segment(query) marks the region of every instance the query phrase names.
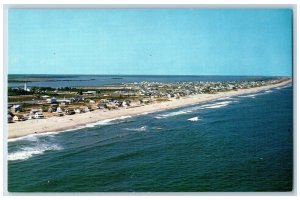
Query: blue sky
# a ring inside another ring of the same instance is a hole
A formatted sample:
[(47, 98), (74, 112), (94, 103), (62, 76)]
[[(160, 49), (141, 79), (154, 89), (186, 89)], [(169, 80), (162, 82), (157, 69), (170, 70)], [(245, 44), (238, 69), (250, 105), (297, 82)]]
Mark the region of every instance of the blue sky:
[(144, 9), (84, 10), (10, 9), (8, 15), (8, 73), (13, 74), (127, 74), (182, 75), (291, 75), (292, 71), (292, 10), (288, 9), (225, 9), (221, 10), (191, 9), (156, 9), (150, 10)]

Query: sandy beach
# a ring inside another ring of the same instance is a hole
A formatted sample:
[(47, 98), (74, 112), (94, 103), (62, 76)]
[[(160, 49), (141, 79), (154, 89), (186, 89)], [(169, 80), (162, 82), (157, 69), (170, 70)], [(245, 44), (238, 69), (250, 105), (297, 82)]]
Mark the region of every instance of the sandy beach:
[(92, 123), (103, 120), (117, 118), (125, 116), (132, 116), (150, 112), (156, 112), (190, 105), (198, 103), (205, 102), (225, 97), (246, 94), (259, 92), (260, 91), (282, 86), (286, 85), (292, 82), (292, 80), (288, 80), (277, 84), (264, 86), (255, 88), (245, 89), (240, 89), (237, 91), (231, 91), (214, 94), (201, 94), (183, 98), (177, 99), (173, 99), (170, 101), (145, 105), (138, 107), (121, 108), (121, 109), (107, 111), (101, 110), (97, 110), (87, 113), (71, 115), (67, 115), (62, 117), (54, 117), (43, 119), (36, 119), (24, 121), (23, 122), (11, 123), (8, 124), (8, 139), (15, 138), (25, 136), (31, 134), (37, 134), (41, 133), (67, 130), (86, 125), (87, 124)]

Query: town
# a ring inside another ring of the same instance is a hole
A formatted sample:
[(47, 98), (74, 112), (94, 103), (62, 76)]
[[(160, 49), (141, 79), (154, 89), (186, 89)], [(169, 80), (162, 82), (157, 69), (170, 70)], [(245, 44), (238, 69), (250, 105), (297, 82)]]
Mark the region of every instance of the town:
[(118, 85), (95, 87), (74, 87), (57, 88), (45, 87), (28, 87), (25, 82), (23, 87), (8, 88), (8, 122), (10, 123), (23, 121), (33, 119), (42, 119), (52, 117), (60, 117), (66, 115), (70, 115), (91, 112), (97, 109), (112, 110), (124, 108), (124, 109), (141, 106), (148, 104), (182, 98), (199, 94), (212, 94), (220, 92), (258, 87), (279, 83), (287, 80), (289, 78), (275, 78), (270, 80), (248, 81), (200, 82), (185, 82), (167, 83), (153, 82), (125, 83)]

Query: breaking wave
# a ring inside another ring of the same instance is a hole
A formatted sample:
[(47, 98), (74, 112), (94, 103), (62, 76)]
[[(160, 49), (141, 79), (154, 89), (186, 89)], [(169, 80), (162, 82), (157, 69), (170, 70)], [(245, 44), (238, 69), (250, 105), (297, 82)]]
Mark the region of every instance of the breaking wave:
[(223, 97), (216, 100), (224, 100), (233, 99), (233, 98), (229, 96), (227, 97)]
[(28, 135), (16, 138), (14, 138), (8, 139), (8, 142), (12, 142), (22, 140), (36, 140), (37, 137), (48, 136), (49, 136), (61, 133), (68, 132), (85, 128), (91, 128), (97, 126), (103, 126), (108, 125), (115, 124), (123, 121), (118, 121), (125, 119), (133, 117), (131, 116), (120, 116), (122, 117), (114, 118), (110, 119), (102, 120), (92, 123), (82, 126), (78, 126), (78, 127), (61, 131), (49, 132), (39, 133), (35, 133)]
[(142, 113), (137, 115), (147, 115), (152, 113), (154, 112), (146, 112)]
[(164, 118), (175, 116), (189, 113), (189, 111), (185, 110), (180, 110), (182, 111), (171, 112), (166, 114), (162, 114), (155, 117), (155, 118), (159, 119)]
[(103, 125), (101, 126), (113, 124), (114, 119), (106, 119), (108, 120), (103, 120), (96, 122), (85, 125), (84, 127), (88, 127), (89, 128), (97, 126), (99, 126)]
[(85, 125), (83, 128), (87, 127), (89, 128), (97, 126), (102, 126), (114, 124), (116, 123), (116, 121), (125, 119), (133, 117), (131, 116), (121, 116), (121, 117), (109, 119), (103, 120), (96, 122)]
[(173, 112), (171, 112), (164, 114), (160, 114), (154, 117), (157, 119), (162, 119), (179, 115), (187, 114), (193, 112), (197, 110), (206, 109), (214, 109), (224, 107), (234, 102), (239, 102), (237, 101), (223, 101), (221, 102), (212, 103), (201, 105), (202, 106), (197, 106), (190, 108), (185, 109)]
[(241, 96), (238, 97), (246, 98), (250, 97), (251, 98), (256, 98), (256, 96), (260, 95), (258, 93), (256, 94), (252, 94)]
[(293, 86), (291, 85), (293, 84), (288, 84), (288, 85), (276, 87), (275, 89), (279, 90), (282, 89), (289, 87)]
[(12, 161), (17, 160), (24, 160), (28, 159), (33, 156), (36, 155), (40, 155), (44, 153), (45, 151), (49, 151), (62, 150), (63, 148), (58, 145), (54, 144), (38, 144), (38, 145), (31, 147), (27, 147), (21, 148), (21, 150), (14, 152), (9, 153), (8, 156), (8, 160)]
[(146, 131), (147, 130), (147, 126), (143, 126), (139, 128), (125, 128), (125, 130), (131, 131), (135, 131), (139, 132)]
[(213, 104), (210, 104), (203, 107), (203, 109), (204, 109), (211, 108), (209, 109), (215, 108), (219, 108), (224, 107), (230, 104), (231, 103), (233, 102), (231, 101), (226, 101), (217, 103)]

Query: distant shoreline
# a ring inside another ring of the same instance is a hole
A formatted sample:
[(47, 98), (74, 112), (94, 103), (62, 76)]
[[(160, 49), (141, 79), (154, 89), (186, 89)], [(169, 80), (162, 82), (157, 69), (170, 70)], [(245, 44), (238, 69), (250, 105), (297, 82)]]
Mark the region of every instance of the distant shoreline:
[(192, 96), (179, 99), (173, 99), (170, 101), (150, 104), (137, 107), (122, 108), (122, 109), (107, 111), (101, 110), (97, 110), (87, 113), (72, 115), (68, 115), (60, 117), (54, 117), (43, 119), (38, 119), (28, 120), (23, 122), (13, 123), (8, 123), (8, 137), (9, 139), (21, 137), (28, 135), (34, 134), (38, 134), (50, 132), (54, 132), (65, 131), (83, 126), (88, 124), (97, 122), (102, 120), (106, 120), (128, 116), (134, 116), (139, 115), (145, 113), (149, 113), (162, 111), (191, 105), (199, 103), (206, 102), (214, 100), (225, 97), (234, 96), (244, 94), (255, 93), (260, 91), (282, 86), (292, 83), (292, 79), (276, 84), (246, 89), (240, 89), (237, 91), (232, 91), (222, 92), (215, 94), (200, 94)]

